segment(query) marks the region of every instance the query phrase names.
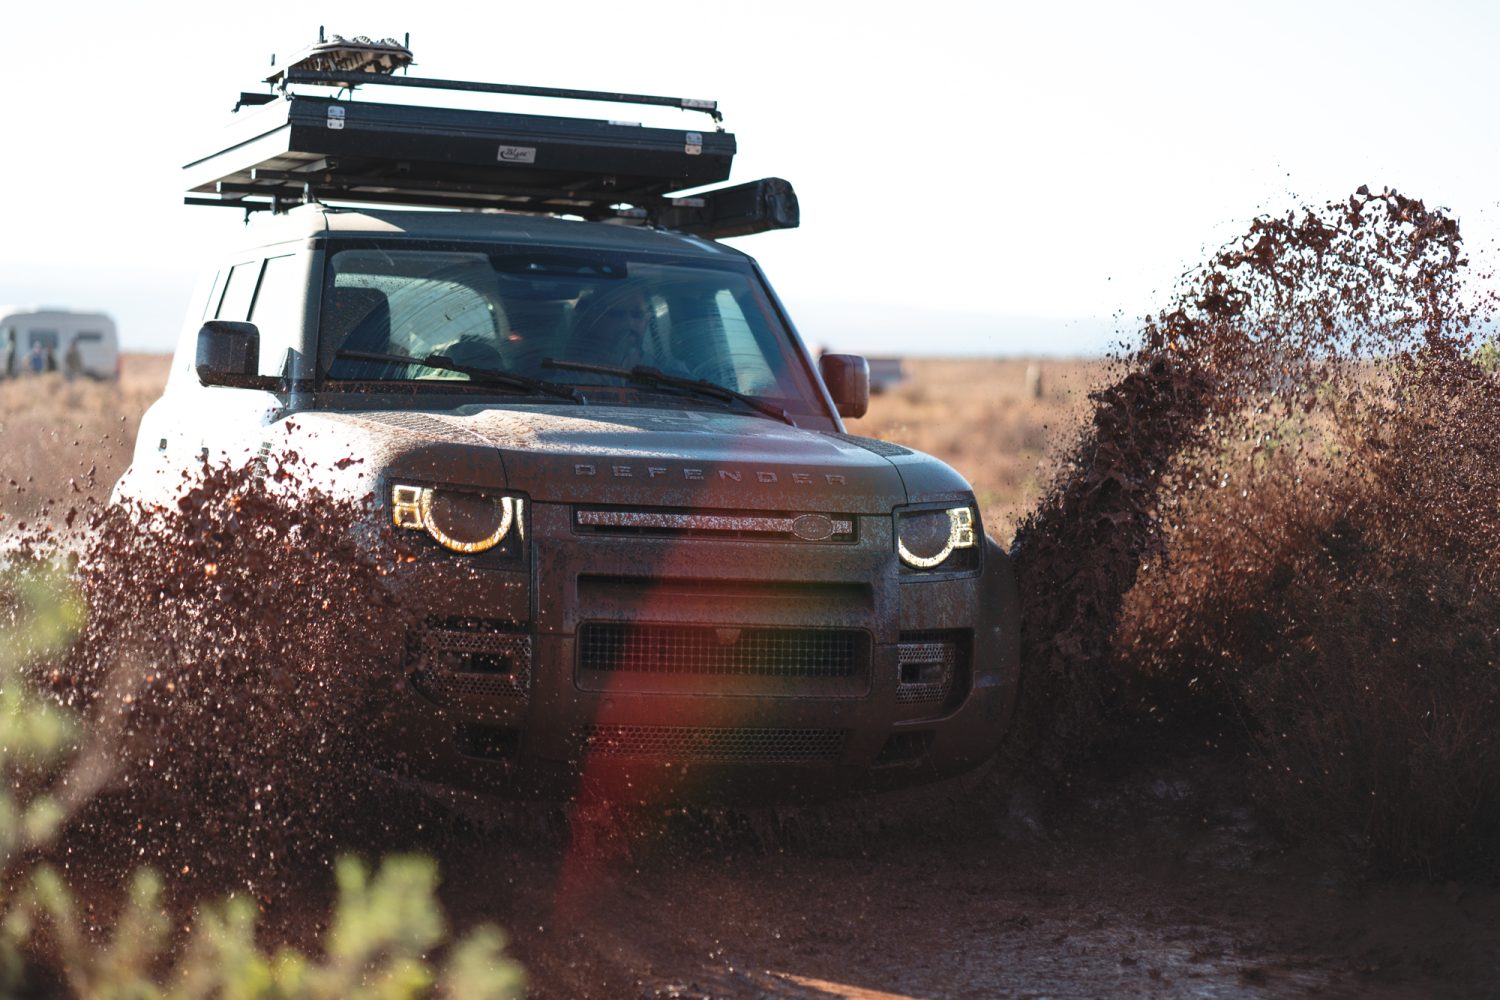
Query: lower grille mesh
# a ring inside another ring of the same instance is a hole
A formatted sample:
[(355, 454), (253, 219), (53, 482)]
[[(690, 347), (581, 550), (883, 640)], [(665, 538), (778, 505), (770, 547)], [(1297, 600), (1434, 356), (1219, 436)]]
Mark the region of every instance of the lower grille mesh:
[(816, 729), (670, 727), (630, 725), (597, 725), (584, 728), (579, 734), (580, 749), (585, 753), (607, 756), (664, 758), (676, 760), (735, 762), (795, 762), (836, 761), (842, 756), (846, 735), (844, 730)]
[(426, 694), (440, 701), (447, 701), (475, 696), (489, 698), (512, 698), (521, 699), (525, 697), (525, 686), (511, 677), (502, 675), (465, 674), (429, 671), (416, 674), (413, 682)]
[(896, 694), (898, 704), (945, 706), (955, 694), (961, 695), (967, 683), (968, 653), (968, 633), (953, 631), (902, 632), (897, 649), (899, 677)]
[(531, 669), (531, 639), (528, 635), (486, 626), (472, 627), (430, 625), (416, 636), (412, 644), (414, 661), (412, 684), (424, 694), (443, 704), (472, 697), (524, 700), (528, 694)]
[(621, 623), (588, 623), (579, 630), (580, 666), (585, 670), (658, 673), (758, 676), (794, 678), (846, 678), (865, 674), (870, 650), (866, 634), (858, 630), (810, 629), (729, 628)]
[(898, 660), (902, 676), (897, 688), (897, 700), (902, 703), (945, 702), (953, 684), (956, 650), (951, 642), (930, 641), (926, 642), (902, 642), (898, 647)]

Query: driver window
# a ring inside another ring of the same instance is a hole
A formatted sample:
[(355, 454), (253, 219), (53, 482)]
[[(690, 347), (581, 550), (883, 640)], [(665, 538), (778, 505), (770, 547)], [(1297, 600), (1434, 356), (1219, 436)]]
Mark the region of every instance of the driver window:
[(261, 261), (256, 260), (235, 265), (229, 272), (215, 318), (241, 322), (246, 321), (260, 271)]
[(258, 327), (260, 341), (259, 374), (275, 376), (291, 375), (285, 368), (289, 351), (300, 350), (304, 311), (305, 262), (296, 255), (285, 255), (266, 259), (248, 319)]
[[(503, 368), (501, 348), (509, 324), (498, 298), (493, 295), (494, 274), (485, 256), (454, 253), (387, 253), (343, 251), (334, 258), (338, 271), (325, 303), (324, 348), (420, 358), (435, 354), (446, 356), (459, 365), (490, 369)], [(376, 361), (333, 360), (329, 372), (335, 378), (382, 378), (465, 379), (463, 374), (423, 367), (407, 369)]]

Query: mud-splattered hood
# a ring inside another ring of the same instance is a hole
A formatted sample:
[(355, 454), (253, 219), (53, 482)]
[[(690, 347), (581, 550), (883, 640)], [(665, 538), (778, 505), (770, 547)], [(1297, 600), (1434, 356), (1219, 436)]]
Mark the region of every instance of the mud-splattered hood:
[(686, 409), (591, 406), (474, 406), (439, 412), (387, 411), (319, 415), (336, 422), (355, 422), (377, 437), (395, 438), (388, 462), (392, 468), (410, 468), (419, 461), (424, 479), (460, 483), (472, 479), (465, 466), (486, 464), (497, 452), (506, 487), (529, 494), (534, 501), (731, 509), (834, 510), (855, 513), (884, 513), (907, 499), (907, 489), (891, 457), (912, 452), (848, 436), (802, 429), (759, 416)]

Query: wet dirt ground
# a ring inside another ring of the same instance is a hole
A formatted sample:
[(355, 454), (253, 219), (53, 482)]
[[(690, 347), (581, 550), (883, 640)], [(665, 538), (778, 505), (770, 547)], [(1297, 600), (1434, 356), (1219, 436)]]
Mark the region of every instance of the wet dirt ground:
[[(1180, 739), (1169, 752), (1097, 746), (1101, 727), (1085, 713), (1073, 720), (1073, 747), (1093, 757), (1067, 791), (1046, 795), (1015, 773), (971, 779), (900, 797), (796, 811), (588, 816), (549, 806), (433, 805), (405, 790), (391, 801), (423, 820), (396, 820), (401, 835), (342, 838), (336, 850), (418, 850), (436, 855), (444, 872), (443, 904), (457, 930), (488, 921), (505, 927), (539, 997), (1107, 997), (1500, 996), (1500, 890), (1408, 875), (1376, 878), (1331, 846), (1293, 846), (1276, 837), (1252, 807), (1233, 754), (1196, 758)], [(1103, 497), (1086, 477), (1054, 521), (1064, 566), (1099, 567), (1112, 550), (1117, 572), (1095, 583), (1096, 613), (1080, 616), (1096, 643), (1077, 643), (1057, 677), (1088, 680), (1152, 534), (1151, 495), (1161, 482), (1146, 477), (1124, 498)], [(328, 903), (328, 842), (306, 840), (288, 891), (264, 891), (268, 937), (317, 948)], [(1139, 444), (1180, 446), (1117, 420), (1104, 460), (1078, 464), (1083, 471), (1165, 468), (1164, 458)], [(1113, 550), (1068, 532), (1095, 524), (1100, 506), (1139, 520), (1133, 536), (1112, 532)], [(1059, 706), (1094, 703), (1089, 685), (1060, 685), (1031, 719), (1043, 730), (1059, 730)], [(1406, 745), (1383, 728), (1339, 758)], [(1399, 533), (1427, 506), (1395, 504), (1388, 522)], [(1254, 656), (1216, 653), (1215, 663), (1254, 668)], [(1459, 485), (1495, 463), (1479, 461), (1452, 474)], [(1155, 378), (1139, 388), (1176, 384), (1174, 371), (1146, 369)], [(1325, 834), (1352, 811), (1329, 809), (1319, 832)], [(106, 901), (120, 884), (101, 875), (94, 883)], [(300, 706), (282, 733), (309, 729)], [(1049, 637), (1072, 628), (1034, 616)], [(1304, 716), (1312, 730), (1332, 729), (1314, 709)], [(355, 810), (378, 827), (395, 813)], [(1225, 563), (1208, 561), (1210, 584), (1222, 582)], [(327, 641), (347, 647), (347, 630), (333, 630)], [(1464, 752), (1448, 762), (1470, 764), (1485, 759)], [(1142, 407), (1124, 404), (1108, 411), (1137, 414)], [(1168, 409), (1158, 425), (1181, 423)], [(1285, 768), (1283, 784), (1303, 781)]]
[[(1500, 992), (1500, 892), (1482, 887), (1366, 876), (1345, 855), (1282, 844), (1233, 793), (1224, 762), (1132, 756), (1135, 762), (1113, 774), (1108, 766), (1063, 795), (1044, 802), (1026, 788), (1007, 794), (994, 774), (912, 793), (801, 810), (584, 820), (549, 806), (447, 805), (440, 821), (445, 907), (459, 927), (490, 920), (506, 928), (537, 997), (1303, 997), (1493, 996)], [(270, 906), (271, 927), (298, 934), (323, 902), (292, 896)]]

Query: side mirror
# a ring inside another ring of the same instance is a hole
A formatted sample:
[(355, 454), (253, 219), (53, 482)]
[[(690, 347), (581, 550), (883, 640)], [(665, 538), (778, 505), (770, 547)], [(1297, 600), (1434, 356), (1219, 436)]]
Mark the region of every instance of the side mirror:
[(840, 416), (855, 418), (865, 415), (868, 409), (870, 389), (869, 366), (864, 356), (841, 354), (824, 354), (818, 360), (819, 372), (835, 404)]
[(253, 323), (219, 320), (210, 320), (203, 325), (198, 334), (195, 366), (201, 383), (205, 385), (250, 388), (266, 388), (276, 380), (259, 374), (259, 331)]

